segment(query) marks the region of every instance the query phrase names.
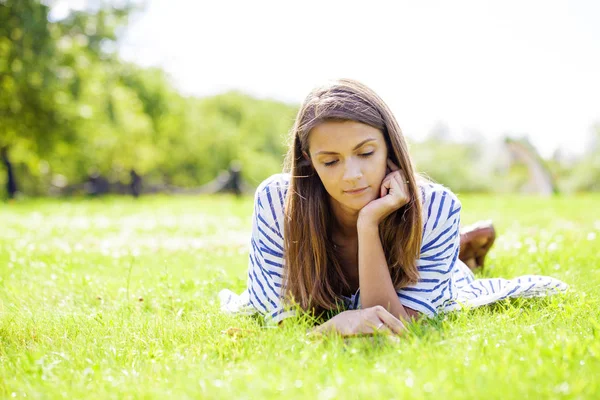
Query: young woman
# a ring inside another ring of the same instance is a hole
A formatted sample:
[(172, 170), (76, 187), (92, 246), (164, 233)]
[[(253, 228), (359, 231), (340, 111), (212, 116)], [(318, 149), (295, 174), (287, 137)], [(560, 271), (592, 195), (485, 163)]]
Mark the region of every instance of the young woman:
[[(508, 297), (541, 295), (566, 290), (567, 284), (549, 277), (525, 276), (511, 280), (499, 279), (475, 279), (469, 267), (459, 258), (461, 237), (459, 230), (461, 203), (449, 189), (423, 178), (415, 172), (405, 139), (391, 111), (379, 96), (360, 82), (343, 79), (312, 90), (301, 106), (291, 133), (291, 142), (286, 161), (287, 173), (274, 175), (260, 184), (255, 197), (247, 289), (240, 297), (227, 290), (220, 293), (223, 310), (259, 312), (277, 322), (297, 312), (291, 305), (313, 312), (346, 309), (317, 328), (316, 332), (333, 331), (349, 335), (385, 330), (400, 333), (411, 318), (429, 317), (466, 306), (480, 306)], [(481, 263), (493, 239), (493, 228), (474, 229), (475, 239), (464, 236), (463, 260), (473, 266)], [(483, 231), (483, 239), (476, 237)]]

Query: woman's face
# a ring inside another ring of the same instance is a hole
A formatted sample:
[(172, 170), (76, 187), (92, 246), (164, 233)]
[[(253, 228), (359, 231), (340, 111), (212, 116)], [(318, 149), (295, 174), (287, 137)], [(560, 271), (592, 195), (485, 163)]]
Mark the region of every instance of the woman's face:
[(332, 199), (334, 203), (349, 211), (358, 211), (371, 201), (379, 197), (381, 183), (386, 175), (387, 157), (387, 147), (382, 132), (374, 127), (354, 121), (327, 121), (312, 129), (309, 136), (309, 152), (312, 163), (326, 190)]

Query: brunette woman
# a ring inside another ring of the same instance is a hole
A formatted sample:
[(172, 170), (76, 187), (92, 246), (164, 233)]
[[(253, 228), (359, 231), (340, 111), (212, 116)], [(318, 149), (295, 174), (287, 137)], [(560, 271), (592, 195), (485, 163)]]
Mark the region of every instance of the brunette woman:
[(247, 290), (239, 296), (225, 289), (220, 295), (224, 310), (259, 312), (278, 322), (300, 310), (318, 312), (346, 309), (317, 328), (317, 332), (334, 331), (349, 335), (385, 330), (400, 333), (413, 318), (429, 317), (466, 306), (476, 307), (509, 297), (542, 295), (567, 290), (567, 284), (550, 277), (528, 275), (513, 279), (475, 279), (470, 267), (481, 263), (494, 238), (493, 228), (489, 226), (478, 227), (465, 235), (461, 261), (460, 200), (448, 188), (425, 179), (416, 172), (410, 157), (406, 141), (392, 112), (377, 94), (360, 82), (344, 79), (313, 89), (301, 106), (291, 132), (291, 142), (286, 161), (286, 172), (269, 177), (257, 189), (254, 207)]

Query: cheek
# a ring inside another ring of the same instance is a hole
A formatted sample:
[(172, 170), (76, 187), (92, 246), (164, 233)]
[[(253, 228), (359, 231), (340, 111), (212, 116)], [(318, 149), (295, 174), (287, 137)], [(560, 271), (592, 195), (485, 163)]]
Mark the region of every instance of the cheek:
[(341, 193), (342, 188), (341, 181), (342, 181), (339, 170), (338, 168), (320, 168), (315, 170), (320, 179), (323, 186), (328, 195), (335, 199), (339, 201), (343, 201)]
[(373, 162), (372, 166), (372, 170), (374, 173), (374, 177), (375, 177), (381, 181), (385, 178), (387, 170), (387, 154), (383, 153), (377, 157)]
[(324, 167), (320, 168), (315, 168), (315, 172), (319, 178), (321, 182), (327, 191), (331, 191), (330, 190), (336, 181), (336, 180), (332, 171), (329, 171)]

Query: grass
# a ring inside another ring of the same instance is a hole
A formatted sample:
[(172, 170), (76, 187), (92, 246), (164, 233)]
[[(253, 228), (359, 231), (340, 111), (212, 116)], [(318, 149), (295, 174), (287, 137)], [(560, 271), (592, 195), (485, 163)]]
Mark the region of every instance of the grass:
[[(299, 320), (279, 328), (263, 327), (258, 319), (220, 314), (216, 294), (224, 287), (239, 292), (245, 287), (246, 262), (252, 200), (227, 197), (164, 197), (57, 200), (30, 200), (0, 206), (0, 398), (260, 398), (441, 398), (445, 399), (484, 398), (600, 398), (600, 227), (600, 195), (555, 198), (462, 196), (464, 224), (489, 217), (495, 221), (499, 236), (481, 277), (511, 277), (528, 274), (548, 274), (571, 284), (568, 294), (539, 299), (506, 301), (492, 306), (446, 315), (428, 324), (411, 326), (410, 333), (400, 338), (383, 337), (307, 339), (307, 325)], [(231, 327), (242, 328), (236, 335), (221, 333)]]

